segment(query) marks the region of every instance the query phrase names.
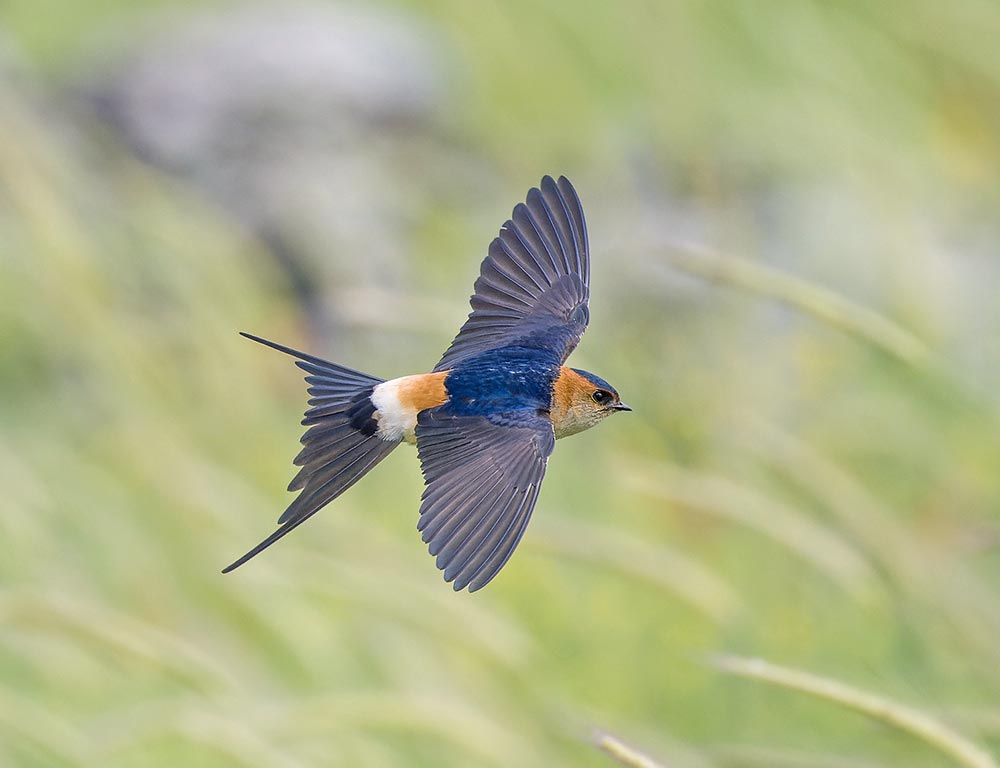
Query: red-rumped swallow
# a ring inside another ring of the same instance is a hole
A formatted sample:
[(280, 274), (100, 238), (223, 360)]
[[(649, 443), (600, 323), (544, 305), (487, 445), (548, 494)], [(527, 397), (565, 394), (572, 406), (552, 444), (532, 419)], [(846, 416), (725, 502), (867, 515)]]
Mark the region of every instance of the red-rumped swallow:
[(433, 371), (386, 381), (245, 333), (246, 337), (297, 358), (296, 366), (306, 371), (310, 406), (301, 424), (308, 427), (301, 440), (304, 446), (293, 462), (301, 468), (287, 489), (300, 492), (281, 516), (275, 532), (222, 572), (232, 571), (277, 541), (356, 483), (403, 441), (416, 444), (425, 484), (417, 527), (453, 589), (476, 591), (492, 580), (510, 557), (528, 524), (555, 440), (588, 429), (614, 413), (631, 410), (611, 385), (594, 374), (562, 365), (580, 340), (589, 322), (589, 255), (584, 213), (575, 190), (565, 176), (556, 181), (547, 175), (516, 208), (491, 244), (470, 300), (473, 311)]

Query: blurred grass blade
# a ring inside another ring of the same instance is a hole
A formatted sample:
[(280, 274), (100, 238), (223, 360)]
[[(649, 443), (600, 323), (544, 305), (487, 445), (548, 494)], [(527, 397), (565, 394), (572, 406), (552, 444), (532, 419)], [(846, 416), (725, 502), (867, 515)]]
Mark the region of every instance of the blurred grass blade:
[(818, 452), (810, 446), (776, 426), (751, 417), (736, 433), (746, 449), (770, 464), (774, 469), (792, 477), (797, 483), (803, 486), (835, 515), (841, 524), (864, 548), (871, 557), (881, 563), (903, 584), (917, 582), (921, 587), (926, 579), (926, 556), (916, 539), (899, 518), (869, 491), (859, 479)]
[[(75, 603), (60, 595), (35, 591), (12, 591), (0, 592), (0, 627), (15, 628), (22, 631), (44, 633), (63, 638), (73, 637), (77, 647), (108, 650), (121, 660), (128, 659), (167, 674), (196, 690), (209, 691), (216, 687), (225, 689), (237, 684), (235, 677), (224, 667), (186, 638), (112, 609), (78, 599)], [(44, 646), (38, 646), (39, 657), (33, 660), (39, 669), (45, 668)]]
[(268, 732), (242, 697), (238, 697), (220, 709), (236, 716), (227, 717), (218, 710), (201, 707), (203, 702), (197, 699), (178, 707), (176, 703), (166, 698), (145, 702), (122, 711), (113, 711), (90, 723), (89, 735), (98, 747), (94, 750), (101, 756), (101, 764), (124, 764), (128, 755), (149, 744), (154, 744), (170, 736), (178, 742), (205, 748), (207, 753), (225, 758), (225, 764), (266, 768), (304, 768), (307, 764), (297, 758), (291, 750), (277, 749), (269, 738)]
[(93, 765), (84, 735), (74, 724), (56, 714), (51, 708), (39, 705), (23, 696), (11, 695), (0, 686), (0, 739), (5, 747), (21, 747), (39, 757), (38, 765), (66, 766), (82, 766)]
[(1000, 739), (1000, 708), (986, 711), (970, 710), (950, 713), (950, 717), (959, 721), (974, 729), (982, 735), (991, 739)]
[(529, 765), (532, 759), (517, 739), (513, 739), (504, 722), (484, 710), (484, 702), (477, 708), (470, 707), (466, 701), (456, 695), (405, 691), (397, 688), (378, 691), (362, 690), (313, 697), (296, 706), (291, 706), (270, 721), (283, 738), (310, 739), (333, 732), (350, 734), (371, 729), (435, 736), (469, 758), (476, 758), (472, 764)]
[(861, 759), (852, 755), (840, 755), (822, 754), (811, 750), (778, 748), (747, 744), (717, 744), (707, 749), (723, 766), (738, 766), (742, 768), (889, 768), (890, 764), (880, 761)]
[(752, 528), (795, 553), (812, 566), (817, 568), (859, 600), (868, 600), (876, 583), (875, 573), (860, 553), (834, 531), (777, 500), (725, 478), (676, 467), (664, 462), (652, 464), (634, 460), (622, 472), (637, 490), (689, 508), (701, 510)]
[(577, 558), (614, 569), (668, 591), (712, 619), (722, 620), (730, 616), (740, 608), (740, 601), (734, 590), (718, 575), (700, 562), (659, 542), (650, 543), (610, 527), (585, 522), (581, 520), (557, 520), (549, 519), (536, 521), (531, 545), (542, 547), (558, 554)]
[(712, 660), (713, 667), (738, 676), (761, 681), (830, 701), (866, 715), (907, 733), (948, 755), (959, 764), (972, 768), (998, 768), (998, 764), (990, 754), (930, 715), (915, 709), (850, 686), (835, 680), (809, 673), (772, 664), (760, 659), (731, 656), (720, 656)]
[(653, 760), (632, 747), (624, 743), (613, 735), (605, 733), (599, 733), (595, 738), (595, 745), (602, 751), (624, 766), (631, 768), (665, 768), (665, 766)]
[(761, 296), (775, 299), (818, 318), (864, 340), (887, 353), (911, 365), (924, 366), (930, 358), (930, 351), (923, 341), (891, 320), (870, 309), (860, 306), (827, 288), (746, 259), (723, 256), (705, 248), (685, 245), (672, 245), (662, 253), (672, 265), (688, 273), (716, 282), (730, 284)]
[(342, 597), (365, 606), (367, 610), (383, 610), (389, 615), (404, 617), (433, 635), (440, 635), (505, 665), (515, 667), (536, 650), (531, 635), (494, 607), (483, 606), (473, 601), (455, 601), (451, 590), (442, 590), (436, 581), (430, 583), (415, 581), (406, 565), (413, 560), (412, 548), (409, 554), (400, 554), (395, 561), (388, 557), (373, 563), (371, 557), (352, 559), (349, 553), (345, 553), (343, 559), (332, 563), (326, 558), (305, 553), (301, 558), (304, 563), (314, 562), (316, 568), (325, 567), (336, 575), (335, 583), (310, 585), (309, 589), (319, 594), (342, 593)]
[(979, 645), (983, 652), (995, 657), (997, 649), (996, 637), (1000, 631), (1000, 615), (996, 601), (990, 598), (992, 587), (959, 555), (952, 555), (947, 566), (928, 568), (928, 564), (942, 555), (905, 524), (906, 516), (895, 513), (866, 488), (861, 479), (798, 439), (776, 427), (751, 417), (737, 432), (746, 444), (746, 448), (770, 463), (774, 471), (790, 476), (831, 512), (871, 561), (878, 564), (895, 586), (917, 602), (926, 603), (939, 615), (947, 615), (970, 641)]

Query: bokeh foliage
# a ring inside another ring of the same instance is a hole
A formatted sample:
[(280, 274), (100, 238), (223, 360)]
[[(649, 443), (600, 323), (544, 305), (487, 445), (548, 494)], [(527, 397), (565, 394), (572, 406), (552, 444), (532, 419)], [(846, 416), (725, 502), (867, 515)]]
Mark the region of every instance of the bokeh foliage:
[[(1000, 753), (1000, 327), (997, 205), (1000, 201), (1000, 7), (993, 2), (471, 3), (448, 0), (387, 6), (422, 19), (445, 39), (450, 111), (440, 128), (455, 145), (455, 161), (488, 170), (489, 186), (422, 200), (404, 263), (407, 288), (388, 297), (413, 323), (379, 320), (391, 310), (345, 314), (342, 338), (310, 339), (289, 282), (260, 243), (182, 182), (145, 165), (85, 118), (56, 117), (61, 93), (103, 29), (138, 13), (129, 3), (6, 2), (4, 30), (28, 61), (29, 74), (0, 94), (0, 762), (6, 765), (529, 766), (610, 764), (591, 744), (593, 728), (608, 729), (673, 765), (947, 765), (948, 758), (923, 741), (824, 701), (730, 677), (707, 662), (718, 652), (756, 657), (852, 684), (936, 718)], [(558, 446), (532, 526), (504, 574), (482, 594), (452, 594), (413, 531), (421, 484), (414, 456), (403, 449), (313, 522), (234, 576), (218, 569), (262, 537), (284, 505), (303, 394), (290, 362), (235, 335), (245, 329), (322, 354), (335, 345), (344, 363), (388, 377), (431, 366), (460, 323), (479, 258), (512, 204), (545, 172), (571, 176), (588, 208), (594, 264), (593, 325), (573, 361), (611, 380), (636, 411)]]

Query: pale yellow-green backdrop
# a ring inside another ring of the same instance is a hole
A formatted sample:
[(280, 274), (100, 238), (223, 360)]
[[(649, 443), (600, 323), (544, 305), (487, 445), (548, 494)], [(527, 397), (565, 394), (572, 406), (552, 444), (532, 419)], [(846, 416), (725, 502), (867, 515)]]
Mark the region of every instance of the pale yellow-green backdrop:
[[(561, 766), (644, 765), (632, 747), (664, 766), (994, 766), (1000, 746), (1000, 9), (993, 0), (853, 2), (470, 2), (381, 2), (376, 18), (413, 38), (422, 71), (382, 61), (388, 78), (425, 77), (400, 116), (339, 114), (350, 125), (304, 169), (331, 167), (311, 188), (280, 177), (301, 141), (276, 129), (266, 145), (283, 187), (252, 171), (257, 144), (227, 156), (227, 143), (179, 169), (137, 150), (133, 136), (93, 106), (95, 88), (136, 73), (163, 30), (210, 11), (236, 31), (258, 5), (7, 0), (0, 7), (0, 686), (0, 766)], [(261, 558), (225, 578), (219, 569), (269, 532), (288, 497), (305, 388), (291, 362), (236, 335), (249, 330), (386, 378), (431, 368), (464, 318), (477, 264), (514, 203), (546, 173), (569, 175), (587, 209), (594, 266), (591, 328), (572, 360), (612, 381), (635, 410), (557, 446), (533, 521), (512, 561), (484, 592), (453, 594), (414, 531), (422, 481), (413, 450), (401, 448), (365, 481)], [(275, 198), (283, 257), (252, 222)], [(307, 90), (298, 101), (310, 137), (326, 130)], [(310, 290), (287, 269), (299, 257), (308, 265)], [(169, 66), (165, 79), (208, 76)]]

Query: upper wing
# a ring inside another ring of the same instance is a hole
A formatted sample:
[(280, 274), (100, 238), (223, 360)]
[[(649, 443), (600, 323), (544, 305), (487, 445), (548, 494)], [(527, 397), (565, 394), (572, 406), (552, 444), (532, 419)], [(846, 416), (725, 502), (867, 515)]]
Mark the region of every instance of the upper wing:
[(537, 497), (548, 458), (554, 447), (554, 434), (550, 421), (532, 411), (515, 412), (486, 417), (450, 414), (444, 406), (420, 412), (416, 429), (417, 446), (426, 485), (422, 500), (418, 527), (446, 581), (454, 581), (454, 589), (476, 591), (489, 582), (506, 563), (525, 530)]
[(467, 357), (500, 346), (517, 345), (537, 347), (552, 351), (562, 363), (578, 343), (589, 321), (589, 256), (585, 220), (581, 204), (569, 180), (561, 176), (557, 182), (547, 175), (538, 187), (529, 190), (525, 203), (519, 203), (491, 245), (470, 300), (473, 311), (434, 370), (446, 370)]

